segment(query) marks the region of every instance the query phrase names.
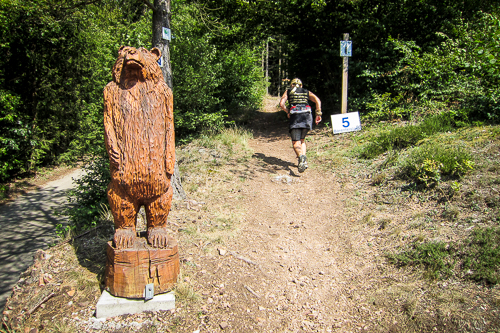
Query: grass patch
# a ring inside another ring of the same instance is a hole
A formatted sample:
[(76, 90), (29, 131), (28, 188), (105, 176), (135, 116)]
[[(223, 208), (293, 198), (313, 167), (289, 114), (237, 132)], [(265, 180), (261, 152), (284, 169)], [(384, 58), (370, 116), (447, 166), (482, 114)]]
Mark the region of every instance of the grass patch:
[(453, 130), (455, 126), (454, 125), (453, 117), (447, 113), (440, 114), (425, 118), (421, 123), (414, 125), (408, 125), (394, 128), (387, 131), (383, 131), (379, 134), (371, 138), (369, 143), (364, 146), (359, 152), (360, 157), (366, 159), (371, 159), (387, 151), (398, 149), (403, 149), (415, 145), (421, 140), (434, 134)]
[(465, 272), (467, 277), (478, 282), (485, 282), (491, 284), (497, 284), (500, 280), (500, 228), (490, 228), (478, 229), (474, 231), (469, 239), (465, 243), (463, 246), (462, 251), (464, 259), (462, 267)]
[(182, 273), (178, 276), (178, 280), (175, 286), (175, 294), (179, 301), (184, 302), (189, 302), (187, 301), (195, 302), (199, 301), (201, 298), (200, 296), (189, 283), (184, 281), (184, 278)]
[(411, 266), (421, 266), (425, 268), (427, 276), (434, 279), (438, 279), (447, 278), (454, 275), (466, 279), (470, 279), (477, 282), (490, 284), (494, 285), (500, 282), (500, 228), (495, 227), (477, 229), (471, 233), (471, 235), (460, 244), (449, 244), (437, 241), (423, 243), (415, 242), (407, 249), (395, 254), (391, 254), (387, 255), (390, 262), (400, 267)]
[(374, 216), (375, 215), (371, 212), (362, 217), (361, 222), (369, 226), (373, 226), (374, 224), (373, 220)]
[(235, 127), (226, 128), (216, 133), (209, 132), (202, 134), (200, 138), (194, 141), (197, 145), (210, 149), (225, 150), (229, 153), (230, 156), (235, 152), (241, 149), (248, 152), (251, 150), (248, 145), (248, 140), (254, 136), (250, 132), (241, 128), (234, 126)]
[(424, 266), (427, 272), (426, 275), (432, 278), (442, 278), (450, 276), (454, 264), (452, 255), (454, 250), (447, 244), (443, 242), (431, 242), (427, 243), (413, 243), (410, 249), (396, 254), (387, 255), (390, 262), (400, 267), (409, 266)]

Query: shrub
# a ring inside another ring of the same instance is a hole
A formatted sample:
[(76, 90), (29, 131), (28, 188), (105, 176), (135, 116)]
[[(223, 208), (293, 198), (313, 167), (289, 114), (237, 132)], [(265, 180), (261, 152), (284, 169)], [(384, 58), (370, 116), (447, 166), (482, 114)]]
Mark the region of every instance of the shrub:
[[(440, 32), (436, 32), (436, 38), (439, 42), (430, 50), (422, 48), (412, 41), (395, 40), (391, 39), (394, 49), (400, 51), (402, 56), (393, 78), (393, 94), (397, 96), (407, 96), (396, 103), (392, 103), (396, 110), (398, 105), (410, 103), (418, 105), (425, 101), (438, 101), (446, 103), (450, 108), (464, 111), (471, 119), (493, 121), (499, 121), (500, 100), (498, 90), (498, 85), (500, 81), (500, 64), (497, 60), (500, 43), (500, 19), (497, 14), (480, 13), (476, 21), (472, 22), (461, 21), (455, 26), (454, 37)], [(378, 75), (383, 76), (384, 72)]]
[(172, 4), (177, 18), (171, 22), (176, 32), (175, 38), (171, 50), (172, 70), (174, 85), (174, 117), (177, 142), (188, 142), (205, 130), (219, 131), (226, 125), (232, 124), (234, 120), (240, 120), (249, 111), (255, 111), (259, 106), (265, 93), (263, 76), (260, 66), (260, 53), (249, 46), (241, 45), (228, 50), (212, 41), (215, 37), (213, 29), (222, 29), (218, 25), (211, 27), (199, 18), (205, 15), (202, 6), (195, 3), (189, 4)]
[(442, 176), (451, 176), (459, 178), (474, 168), (474, 163), (471, 154), (466, 148), (462, 147), (443, 145), (436, 143), (430, 143), (420, 147), (416, 148), (411, 151), (409, 156), (406, 160), (400, 174), (409, 178), (419, 183), (423, 183), (427, 187), (438, 184), (441, 180)]
[(408, 115), (408, 109), (406, 109), (400, 105), (403, 96), (400, 94), (395, 97), (391, 98), (391, 93), (388, 92), (383, 94), (378, 94), (374, 93), (372, 96), (372, 101), (367, 103), (366, 104), (368, 111), (366, 116), (369, 120), (374, 121), (389, 120), (400, 119)]
[(97, 225), (102, 209), (103, 205), (107, 206), (107, 187), (110, 181), (109, 162), (107, 157), (93, 157), (83, 168), (85, 174), (74, 182), (78, 185), (68, 193), (69, 206), (63, 210), (61, 214), (68, 217), (69, 224), (66, 228), (59, 227), (60, 234), (64, 229), (66, 231), (70, 230), (75, 233), (77, 233)]

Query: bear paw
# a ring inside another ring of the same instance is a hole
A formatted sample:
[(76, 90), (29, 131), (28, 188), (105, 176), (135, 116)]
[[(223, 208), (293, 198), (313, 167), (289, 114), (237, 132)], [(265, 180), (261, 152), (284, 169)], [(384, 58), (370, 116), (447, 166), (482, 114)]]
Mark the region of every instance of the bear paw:
[(166, 248), (168, 243), (168, 236), (167, 229), (164, 227), (155, 227), (151, 228), (148, 228), (148, 240), (149, 244), (156, 248)]
[(121, 249), (133, 247), (135, 243), (136, 239), (136, 234), (135, 230), (131, 229), (118, 229), (115, 231), (114, 238), (114, 244), (117, 249)]

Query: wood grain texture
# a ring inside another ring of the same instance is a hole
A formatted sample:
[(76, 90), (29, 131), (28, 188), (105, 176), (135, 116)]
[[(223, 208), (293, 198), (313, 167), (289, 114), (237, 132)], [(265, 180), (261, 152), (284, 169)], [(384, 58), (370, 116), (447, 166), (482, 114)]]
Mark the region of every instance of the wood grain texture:
[(105, 276), (105, 285), (107, 290), (113, 295), (118, 297), (137, 298), (144, 298), (145, 288), (147, 284), (154, 283), (154, 293), (155, 295), (167, 292), (173, 287), (176, 282), (180, 269), (178, 250), (178, 246), (176, 240), (172, 238), (169, 239), (167, 248), (155, 248), (150, 246), (144, 238), (140, 238), (135, 242), (133, 247), (125, 249), (116, 249), (110, 241), (107, 245), (107, 260)]
[(114, 246), (118, 249), (132, 248), (137, 240), (135, 227), (137, 214), (141, 205), (145, 207), (148, 231), (147, 240), (153, 247), (164, 248), (168, 245), (168, 237), (166, 227), (167, 217), (170, 210), (173, 193), (171, 185), (171, 177), (174, 172), (175, 156), (175, 149), (173, 115), (173, 97), (171, 89), (164, 82), (162, 73), (157, 61), (162, 52), (155, 48), (150, 51), (143, 48), (122, 47), (119, 51), (119, 56), (113, 68), (113, 80), (104, 88), (104, 123), (106, 148), (110, 159), (111, 181), (108, 187), (108, 199), (115, 223)]

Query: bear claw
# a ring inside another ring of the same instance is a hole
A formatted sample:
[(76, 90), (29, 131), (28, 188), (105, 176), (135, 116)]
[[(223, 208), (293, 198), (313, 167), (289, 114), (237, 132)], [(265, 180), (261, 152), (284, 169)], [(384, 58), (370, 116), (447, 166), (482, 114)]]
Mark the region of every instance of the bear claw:
[(114, 244), (117, 249), (121, 249), (133, 247), (135, 243), (136, 239), (136, 235), (135, 230), (131, 229), (118, 229), (115, 231), (114, 238)]
[(168, 244), (168, 236), (167, 229), (164, 227), (157, 227), (155, 228), (149, 228), (148, 231), (148, 240), (149, 244), (156, 248), (166, 248)]

